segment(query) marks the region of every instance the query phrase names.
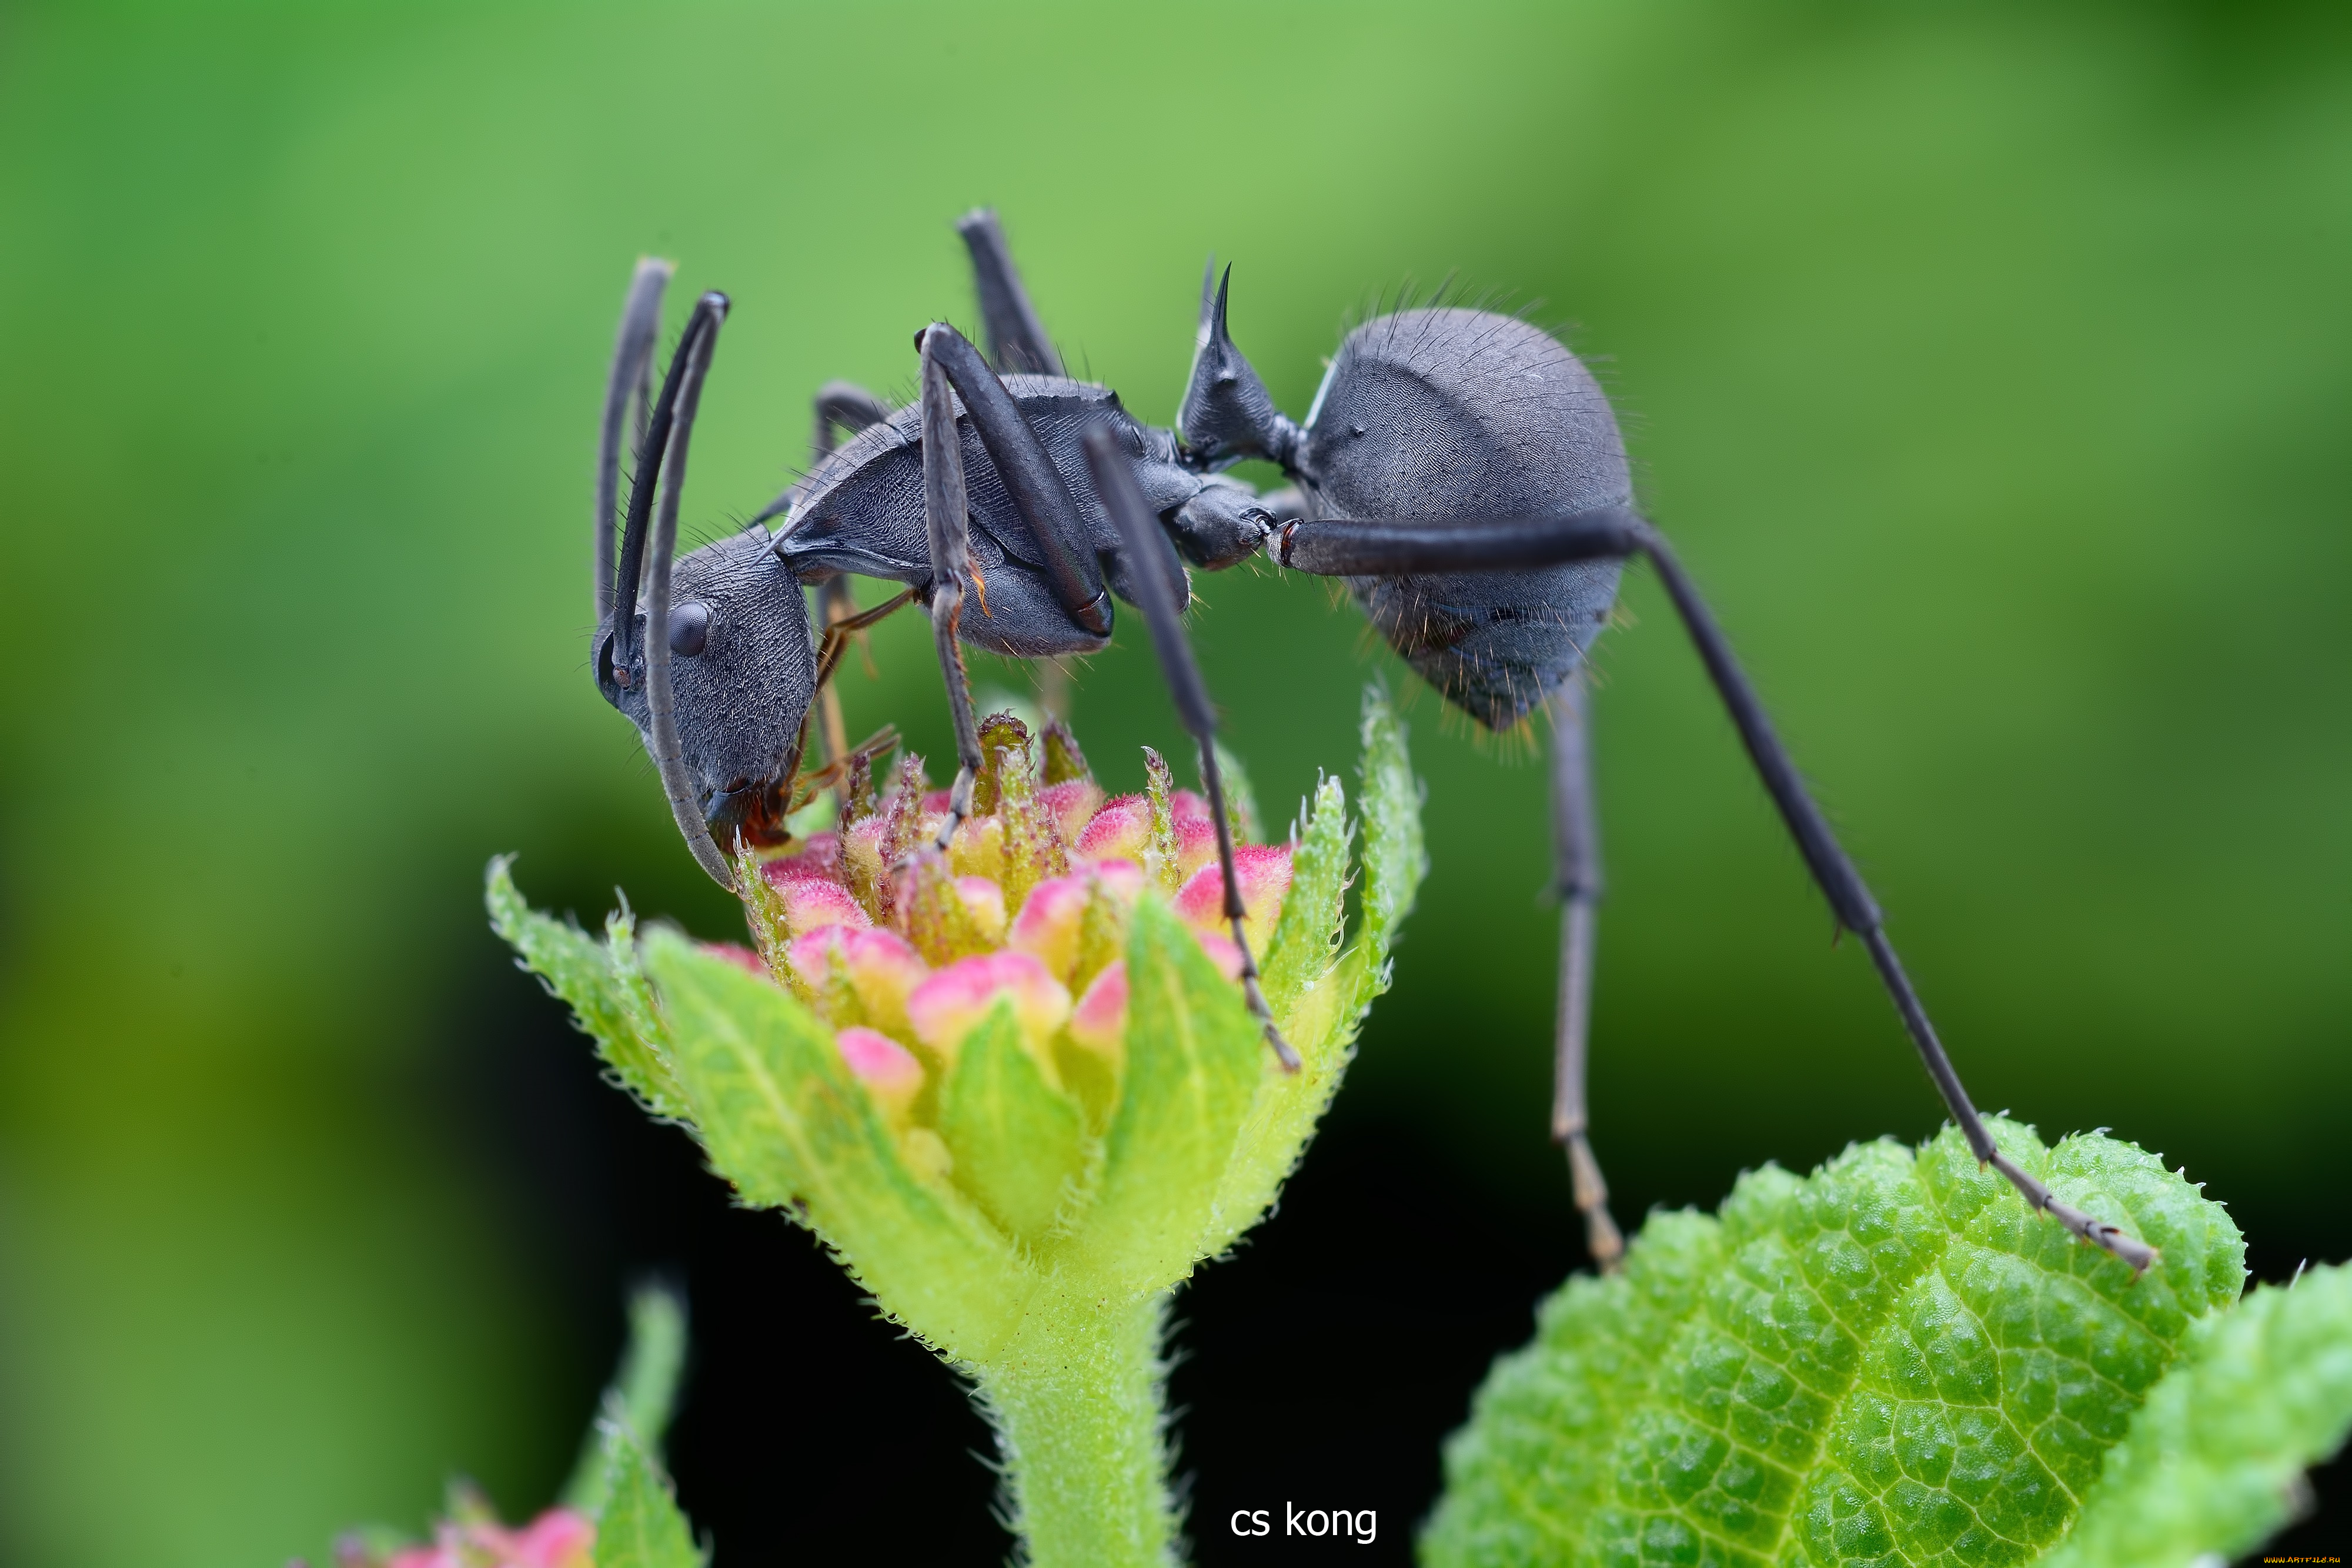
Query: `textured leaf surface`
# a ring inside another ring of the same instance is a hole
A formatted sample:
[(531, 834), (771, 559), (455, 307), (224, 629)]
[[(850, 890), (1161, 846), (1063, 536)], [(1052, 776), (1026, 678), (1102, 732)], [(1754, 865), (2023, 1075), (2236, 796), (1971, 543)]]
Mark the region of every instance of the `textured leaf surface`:
[(594, 1554), (597, 1568), (702, 1568), (707, 1559), (694, 1541), (690, 1526), (677, 1503), (668, 1480), (632, 1428), (624, 1422), (609, 1421), (603, 1426), (605, 1462), (604, 1511), (598, 1521)]
[(1046, 1082), (1034, 1059), (1024, 1047), (1009, 1001), (1000, 1001), (989, 1017), (967, 1037), (940, 1092), (940, 1131), (952, 1155), (955, 1182), (1008, 1232), (1034, 1242), (1050, 1228), (1064, 1203), (1066, 1185), (1079, 1174), (1085, 1129), (1076, 1102)]
[(1371, 685), (1364, 693), (1360, 730), (1362, 748), (1362, 810), (1365, 832), (1361, 944), (1366, 952), (1366, 981), (1377, 990), (1387, 987), (1386, 961), (1396, 933), (1412, 906), (1427, 864), (1421, 823), (1422, 787), (1411, 770), (1403, 724), (1381, 687)]
[(609, 1442), (603, 1427), (610, 1421), (624, 1425), (649, 1452), (657, 1454), (673, 1416), (687, 1349), (687, 1313), (683, 1299), (666, 1287), (649, 1286), (635, 1291), (629, 1304), (629, 1333), (622, 1360), (600, 1403), (600, 1420), (591, 1430), (563, 1498), (564, 1505), (592, 1519), (603, 1511), (610, 1467)]
[(661, 991), (677, 1044), (677, 1071), (713, 1165), (751, 1203), (790, 1208), (837, 1248), (883, 1306), (952, 1357), (969, 1360), (985, 1353), (1018, 1313), (1011, 1250), (991, 1226), (959, 1194), (918, 1176), (902, 1159), (870, 1098), (855, 1082), (823, 1022), (782, 989), (658, 928), (646, 938), (646, 967)]
[(657, 1116), (684, 1117), (688, 1111), (667, 1058), (666, 1044), (633, 960), (625, 969), (615, 967), (614, 953), (633, 950), (628, 916), (616, 915), (612, 940), (601, 943), (575, 926), (530, 909), (511, 880), (511, 857), (500, 856), (489, 862), (485, 898), (494, 928), (552, 991), (571, 1007), (578, 1026), (595, 1039), (601, 1054), (622, 1083)]
[(2186, 1568), (2201, 1558), (2228, 1560), (2251, 1551), (2293, 1517), (2303, 1469), (2337, 1451), (2352, 1427), (2352, 1271), (2341, 1266), (2315, 1270), (2290, 1289), (2265, 1287), (2192, 1331), (2186, 1354), (2153, 1391), (2124, 1438), (2112, 1451), (2072, 1533), (2043, 1560), (2048, 1568)]
[(1103, 1177), (1084, 1246), (1087, 1263), (1118, 1290), (1137, 1292), (1162, 1288), (1188, 1275), (1212, 1217), (1216, 1191), (1269, 1053), (1234, 987), (1224, 979), (1190, 933), (1160, 902), (1147, 895), (1132, 917), (1127, 959), (1129, 990), (1125, 1089), (1106, 1136)]
[(1916, 1153), (1887, 1142), (1857, 1146), (1802, 1181), (1773, 1167), (1745, 1176), (1717, 1218), (1685, 1213), (1654, 1218), (1615, 1280), (1576, 1278), (1544, 1306), (1535, 1343), (1498, 1363), (1447, 1455), (1448, 1490), (1423, 1543), (1430, 1563), (1995, 1564), (2030, 1563), (2063, 1535), (2149, 1391), (2184, 1353), (2191, 1327), (2235, 1301), (2243, 1281), (2242, 1243), (2226, 1214), (2141, 1150), (2094, 1134), (2046, 1149), (2021, 1125), (1994, 1122), (1995, 1138), (2064, 1197), (2158, 1245), (2163, 1257), (2143, 1278), (2037, 1218), (1948, 1131)]
[(1294, 852), (1291, 886), (1264, 956), (1264, 992), (1276, 1018), (1286, 1019), (1298, 1007), (1302, 998), (1329, 969), (1334, 947), (1341, 936), (1351, 831), (1347, 816), (1344, 787), (1334, 778), (1321, 780)]

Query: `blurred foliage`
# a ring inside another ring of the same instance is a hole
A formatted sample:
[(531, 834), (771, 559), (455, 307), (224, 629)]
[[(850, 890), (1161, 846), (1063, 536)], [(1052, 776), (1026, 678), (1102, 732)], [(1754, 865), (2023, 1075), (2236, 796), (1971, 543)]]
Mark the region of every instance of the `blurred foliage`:
[[(460, 1083), (483, 856), (518, 849), (532, 884), (593, 912), (614, 882), (714, 933), (734, 922), (679, 848), (635, 739), (586, 679), (588, 498), (597, 385), (632, 258), (656, 249), (738, 301), (712, 379), (686, 512), (705, 534), (766, 500), (803, 459), (808, 396), (829, 375), (906, 392), (921, 321), (972, 316), (953, 215), (998, 204), (1044, 314), (1071, 359), (1164, 419), (1181, 388), (1202, 256), (1235, 261), (1234, 332), (1294, 414), (1346, 321), (1450, 274), (1561, 326), (1619, 399), (1645, 502), (1682, 544), (1867, 871), (1978, 1098), (2057, 1133), (2098, 1123), (2192, 1162), (2253, 1238), (2343, 1253), (2347, 994), (2352, 758), (2344, 497), (2352, 493), (2352, 23), (2338, 6), (1587, 0), (1528, 7), (1241, 6), (39, 5), (0, 12), (0, 467), (19, 668), (0, 713), (0, 1555), (58, 1565), (268, 1563), (357, 1517), (422, 1519), (453, 1463), (511, 1504), (551, 1490), (572, 1439), (545, 1397), (573, 1348), (483, 1178)], [(1840, 949), (1648, 580), (1604, 646), (1597, 739), (1613, 892), (1602, 928), (1596, 1139), (1625, 1202), (1708, 1200), (1767, 1155), (1802, 1169), (1859, 1134), (1927, 1134), (1937, 1113), (1855, 950)], [(1550, 953), (1541, 772), (1517, 745), (1466, 740), (1423, 695), (1414, 759), (1431, 783), (1431, 881), (1347, 1102), (1413, 1108), (1513, 1201), (1569, 1222), (1544, 1124)], [(1202, 664), (1274, 820), (1352, 739), (1363, 630), (1316, 584), (1240, 573), (1203, 584)], [(1074, 701), (1096, 756), (1130, 758), (1166, 717), (1135, 628), (1080, 674)], [(945, 717), (918, 627), (901, 619), (848, 686), (853, 726), (896, 718), (937, 756)]]

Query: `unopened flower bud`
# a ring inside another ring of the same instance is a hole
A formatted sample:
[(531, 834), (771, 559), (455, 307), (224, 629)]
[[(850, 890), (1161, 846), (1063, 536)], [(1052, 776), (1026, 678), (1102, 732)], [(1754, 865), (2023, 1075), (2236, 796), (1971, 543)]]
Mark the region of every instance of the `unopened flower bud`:
[(1175, 821), (1178, 874), (1187, 877), (1217, 859), (1216, 831), (1212, 819), (1203, 814), (1192, 817), (1179, 816)]
[(853, 1027), (840, 1030), (835, 1040), (845, 1061), (891, 1120), (904, 1122), (924, 1085), (924, 1071), (919, 1060), (902, 1045), (871, 1028)]
[(1238, 982), (1244, 962), (1241, 947), (1228, 936), (1217, 931), (1196, 928), (1194, 934), (1200, 946), (1227, 980)]
[(1115, 1062), (1122, 1058), (1129, 998), (1126, 967), (1123, 959), (1109, 964), (1097, 976), (1071, 1015), (1066, 1030), (1074, 1042)]
[[(858, 929), (838, 925), (823, 927), (791, 943), (788, 958), (793, 971), (808, 985), (833, 1022), (859, 1021), (894, 1033), (911, 1034), (907, 1010), (908, 995), (929, 973), (929, 967), (903, 937), (885, 928)], [(848, 999), (860, 1018), (852, 1020), (837, 1015), (844, 1009), (829, 1007), (836, 964), (851, 992)]]
[(971, 817), (961, 822), (948, 852), (950, 869), (959, 876), (982, 876), (1001, 883), (1004, 873), (1005, 823), (997, 815)]
[(1076, 846), (1087, 824), (1105, 801), (1102, 789), (1089, 779), (1080, 777), (1048, 785), (1038, 792), (1038, 802), (1051, 814), (1065, 844)]
[(1150, 837), (1150, 804), (1146, 795), (1134, 794), (1117, 797), (1104, 803), (1087, 822), (1078, 836), (1076, 847), (1080, 853), (1095, 860), (1118, 859), (1140, 863), (1149, 851)]
[(1082, 915), (1089, 894), (1087, 878), (1079, 874), (1044, 881), (1032, 889), (1009, 933), (1009, 946), (1036, 956), (1056, 978), (1068, 982), (1076, 963)]
[(1007, 924), (1005, 901), (1003, 890), (995, 881), (982, 875), (962, 875), (955, 880), (956, 890), (976, 926), (991, 944), (1003, 941)]
[[(1244, 928), (1253, 951), (1261, 951), (1272, 932), (1290, 884), (1292, 870), (1291, 845), (1236, 845), (1235, 868), (1245, 911)], [(1180, 891), (1175, 901), (1179, 916), (1196, 928), (1213, 931), (1225, 928), (1224, 893), (1222, 867), (1213, 862), (1195, 872)]]
[(827, 925), (843, 925), (862, 928), (872, 924), (870, 916), (846, 886), (838, 881), (799, 869), (797, 861), (772, 862), (761, 869), (782, 904), (785, 922), (790, 935), (795, 938)]
[(1051, 1039), (1071, 1014), (1069, 993), (1034, 954), (1005, 950), (962, 958), (938, 971), (918, 986), (908, 998), (907, 1012), (917, 1039), (950, 1061), (965, 1038), (995, 1006), (999, 998), (1009, 998), (1025, 1040), (1034, 1050)]

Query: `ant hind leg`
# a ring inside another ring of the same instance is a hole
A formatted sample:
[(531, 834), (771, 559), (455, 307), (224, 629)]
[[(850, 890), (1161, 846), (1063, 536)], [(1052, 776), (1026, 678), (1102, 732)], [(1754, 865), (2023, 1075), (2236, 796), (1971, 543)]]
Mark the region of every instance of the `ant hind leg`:
[(1551, 771), (1556, 888), (1562, 903), (1555, 1050), (1554, 1141), (1565, 1146), (1575, 1206), (1584, 1220), (1589, 1256), (1601, 1274), (1616, 1273), (1624, 1253), (1624, 1240), (1609, 1210), (1607, 1187), (1589, 1141), (1586, 1082), (1598, 906), (1603, 887), (1585, 709), (1589, 693), (1582, 664), (1548, 701), (1554, 729)]

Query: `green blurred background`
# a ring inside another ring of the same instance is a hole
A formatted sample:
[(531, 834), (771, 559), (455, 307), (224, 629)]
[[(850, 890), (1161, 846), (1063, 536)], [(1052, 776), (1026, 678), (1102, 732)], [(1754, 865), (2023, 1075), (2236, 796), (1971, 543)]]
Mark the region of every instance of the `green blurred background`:
[[(1181, 389), (1202, 256), (1234, 261), (1234, 332), (1294, 414), (1344, 327), (1415, 280), (1494, 290), (1564, 331), (1617, 398), (1646, 506), (1676, 535), (1865, 870), (1978, 1099), (2059, 1132), (2102, 1124), (2163, 1152), (2231, 1203), (2268, 1272), (2347, 1250), (2352, 777), (2346, 496), (2352, 491), (2352, 29), (2340, 5), (1600, 2), (1528, 6), (639, 6), (476, 3), (436, 5), (10, 5), (0, 11), (0, 516), (19, 660), (0, 714), (0, 1556), (59, 1566), (272, 1563), (362, 1517), (418, 1521), (452, 1466), (522, 1505), (561, 1470), (588, 1354), (466, 1092), (485, 857), (518, 849), (526, 889), (593, 915), (611, 883), (716, 936), (732, 922), (675, 841), (656, 779), (586, 675), (593, 418), (619, 294), (640, 251), (677, 256), (682, 287), (732, 292), (686, 509), (704, 535), (768, 498), (803, 458), (809, 394), (829, 375), (905, 392), (917, 325), (973, 316), (952, 217), (993, 202), (1066, 357), (1163, 421)], [(1638, 572), (1599, 661), (1598, 747), (1609, 859), (1594, 1098), (1621, 1210), (1717, 1199), (1743, 1165), (1813, 1163), (1858, 1135), (1927, 1135), (1939, 1113), (1858, 953), (1831, 932), (1651, 580)], [(1477, 1192), (1565, 1228), (1564, 1180), (1544, 1139), (1550, 959), (1542, 768), (1446, 721), (1425, 693), (1413, 711), (1435, 868), (1341, 1115), (1412, 1117)], [(1195, 632), (1238, 750), (1273, 808), (1352, 759), (1355, 688), (1388, 661), (1317, 582), (1241, 573), (1206, 582)], [(1134, 746), (1174, 733), (1131, 621), (1075, 691), (1078, 729), (1114, 786), (1140, 779)], [(895, 717), (936, 754), (946, 738), (936, 675), (903, 617), (847, 687), (853, 727)]]

